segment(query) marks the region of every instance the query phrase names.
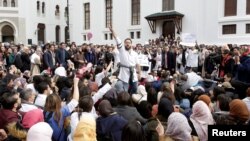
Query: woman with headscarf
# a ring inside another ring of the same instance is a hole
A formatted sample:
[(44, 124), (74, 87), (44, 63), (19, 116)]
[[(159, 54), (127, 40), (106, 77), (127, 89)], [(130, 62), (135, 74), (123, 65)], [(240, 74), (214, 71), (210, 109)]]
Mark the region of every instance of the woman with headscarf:
[(250, 117), (250, 114), (245, 103), (241, 100), (239, 99), (236, 99), (232, 100), (229, 104), (229, 115), (225, 116), (222, 118), (216, 120), (217, 125), (218, 123), (222, 125), (246, 125)]
[(182, 114), (178, 112), (174, 112), (169, 116), (168, 121), (167, 129), (165, 133), (165, 134), (171, 138), (172, 139), (178, 141), (191, 141), (192, 139), (191, 132), (192, 130), (190, 126), (186, 117)]
[(97, 127), (97, 136), (98, 140), (108, 140), (117, 141), (121, 141), (121, 136), (123, 127), (127, 124), (127, 120), (126, 120), (115, 112), (114, 111), (109, 101), (107, 100), (102, 100), (99, 105), (98, 107), (98, 111), (100, 115), (100, 117), (96, 119)]
[(214, 124), (214, 120), (212, 116), (211, 112), (207, 104), (204, 102), (200, 100), (198, 100), (198, 101), (194, 103), (192, 110), (192, 114), (191, 114), (189, 123), (191, 128), (192, 128), (192, 135), (196, 136), (198, 135), (199, 140), (202, 141), (207, 141), (208, 139), (208, 125), (212, 125)]

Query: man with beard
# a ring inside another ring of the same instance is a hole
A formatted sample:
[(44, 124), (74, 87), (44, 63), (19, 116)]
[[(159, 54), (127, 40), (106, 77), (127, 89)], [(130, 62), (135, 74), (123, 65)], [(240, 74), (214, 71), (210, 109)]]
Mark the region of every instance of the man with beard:
[(1, 96), (2, 95), (6, 92), (8, 92), (12, 90), (14, 88), (14, 84), (15, 76), (9, 73), (0, 81), (0, 98)]
[(119, 52), (120, 63), (119, 66), (119, 73), (118, 78), (119, 80), (117, 85), (122, 85), (124, 90), (127, 91), (130, 86), (129, 93), (131, 94), (136, 93), (137, 89), (138, 82), (138, 78), (140, 78), (141, 72), (141, 71), (138, 59), (138, 54), (133, 50), (132, 45), (132, 41), (130, 38), (126, 38), (124, 41), (124, 46), (121, 41), (117, 36), (113, 30), (111, 26), (110, 29), (110, 30), (114, 37), (116, 41), (118, 50)]
[(8, 92), (4, 93), (2, 97), (1, 96), (1, 101), (2, 109), (0, 109), (0, 129), (6, 129), (6, 127), (9, 123), (16, 122), (20, 121), (21, 120), (21, 116), (18, 112), (18, 111), (21, 107), (21, 100), (18, 93), (15, 91), (10, 91), (12, 92)]

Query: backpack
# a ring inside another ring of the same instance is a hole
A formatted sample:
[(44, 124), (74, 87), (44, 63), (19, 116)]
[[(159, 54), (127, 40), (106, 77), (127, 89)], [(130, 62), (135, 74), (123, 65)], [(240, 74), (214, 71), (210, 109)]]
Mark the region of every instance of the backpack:
[[(48, 116), (46, 118), (46, 113), (48, 112), (44, 111), (43, 112), (44, 118), (44, 122), (49, 123), (49, 121), (52, 117), (53, 116), (53, 112), (49, 112)], [(52, 136), (52, 141), (59, 141), (62, 133), (63, 132), (63, 128), (60, 132), (59, 136), (57, 140)]]

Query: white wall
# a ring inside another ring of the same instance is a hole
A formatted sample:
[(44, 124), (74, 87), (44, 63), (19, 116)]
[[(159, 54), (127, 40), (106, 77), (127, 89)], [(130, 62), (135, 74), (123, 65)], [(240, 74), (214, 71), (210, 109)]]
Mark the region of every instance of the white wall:
[[(86, 0), (78, 1), (80, 0), (75, 0), (71, 2), (73, 8), (71, 13), (80, 13), (78, 14), (71, 15), (71, 22), (74, 23), (71, 32), (75, 33), (74, 34), (72, 40), (79, 44), (84, 42), (89, 43), (89, 42), (97, 44), (115, 44), (114, 40), (110, 40), (110, 35), (108, 40), (104, 39), (104, 33), (110, 33), (108, 28), (105, 27), (105, 0)], [(149, 39), (159, 37), (159, 30), (157, 30), (157, 33), (153, 34), (152, 33), (145, 17), (153, 13), (160, 12), (161, 10), (161, 0), (155, 1), (141, 0), (141, 24), (132, 26), (131, 23), (131, 0), (122, 1), (120, 0), (113, 0), (113, 27), (114, 29), (122, 40), (130, 36), (130, 32), (134, 32), (136, 38), (136, 31), (141, 31), (141, 39), (133, 39), (133, 44), (139, 43), (143, 43)], [(84, 18), (83, 20), (84, 15), (83, 4), (90, 1), (90, 30), (84, 30)], [(93, 33), (93, 38), (89, 41), (83, 41), (83, 35), (88, 33), (89, 32)]]
[[(20, 16), (26, 18), (26, 29), (27, 29), (26, 33), (27, 39), (32, 39), (32, 43), (37, 44), (37, 26), (40, 22), (41, 23), (45, 24), (45, 42), (50, 41), (55, 41), (55, 28), (58, 24), (60, 27), (60, 39), (61, 43), (63, 41), (64, 43), (64, 29), (66, 25), (66, 19), (64, 16), (65, 8), (67, 5), (66, 0), (61, 1), (57, 0), (56, 1), (46, 0), (40, 0), (40, 12), (37, 12), (37, 1), (35, 0), (19, 0), (20, 9), (24, 10), (25, 11), (22, 15), (21, 13)], [(60, 18), (56, 17), (55, 14), (55, 9), (56, 5), (59, 5), (60, 9)], [(42, 2), (45, 2), (45, 12), (43, 15), (42, 12)], [(27, 45), (27, 41), (26, 39), (26, 43)]]

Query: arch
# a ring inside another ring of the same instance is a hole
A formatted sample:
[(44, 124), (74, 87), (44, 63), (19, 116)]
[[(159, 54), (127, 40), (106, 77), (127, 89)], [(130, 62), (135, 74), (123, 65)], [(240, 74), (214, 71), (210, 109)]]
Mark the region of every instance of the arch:
[(38, 44), (42, 44), (45, 43), (45, 28), (46, 28), (45, 24), (41, 23), (38, 23), (37, 28), (38, 32), (37, 36), (38, 42)]
[(60, 42), (60, 26), (58, 24), (55, 29), (55, 34), (56, 44), (59, 44)]
[(7, 19), (3, 19), (1, 20), (0, 21), (0, 30), (1, 30), (3, 26), (8, 25), (12, 27), (14, 31), (14, 36), (17, 37), (18, 36), (18, 32), (17, 29), (18, 29), (16, 25), (11, 21)]
[(6, 42), (11, 43), (9, 42), (14, 42), (15, 37), (14, 36), (14, 29), (9, 25), (4, 25), (1, 30), (2, 38), (2, 42)]

